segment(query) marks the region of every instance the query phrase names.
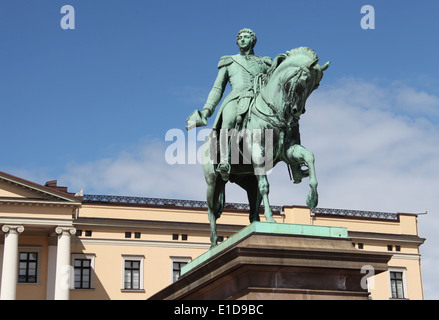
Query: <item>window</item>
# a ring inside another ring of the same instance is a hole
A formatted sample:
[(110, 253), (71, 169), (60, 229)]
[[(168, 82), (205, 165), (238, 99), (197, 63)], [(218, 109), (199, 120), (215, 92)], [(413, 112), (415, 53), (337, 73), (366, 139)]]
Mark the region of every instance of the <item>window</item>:
[(143, 266), (144, 256), (123, 256), (123, 277), (122, 290), (143, 290)]
[(393, 246), (391, 245), (387, 245), (387, 250), (389, 251), (393, 251)]
[(191, 261), (191, 258), (189, 257), (171, 257), (172, 272), (171, 277), (171, 282), (173, 283), (178, 280), (181, 275), (181, 268), (189, 262)]
[[(134, 238), (139, 239), (140, 239), (141, 235), (141, 233), (139, 232), (134, 232)], [(132, 236), (132, 232), (125, 232), (125, 238), (131, 238)]]
[(363, 243), (358, 243), (358, 249), (363, 249), (364, 248)]
[(140, 289), (140, 261), (126, 260), (125, 263), (125, 272), (124, 285), (124, 289)]
[(173, 282), (177, 281), (181, 274), (181, 270), (182, 266), (183, 266), (187, 264), (187, 262), (175, 262), (174, 260), (173, 265), (173, 275), (172, 282)]
[(74, 289), (94, 289), (94, 267), (95, 255), (90, 253), (85, 254), (72, 254), (73, 269), (74, 275)]
[(391, 298), (396, 299), (404, 299), (405, 297), (404, 293), (403, 272), (390, 272), (391, 293)]
[[(85, 236), (90, 237), (92, 236), (92, 231), (90, 230), (85, 230), (85, 233), (84, 231)], [(82, 236), (83, 234), (83, 230), (77, 230), (75, 235), (78, 236)]]
[(91, 287), (91, 270), (92, 272), (91, 264), (91, 259), (74, 259), (74, 288), (77, 289), (90, 289)]
[(401, 250), (401, 246), (397, 245), (395, 247), (395, 251), (396, 251), (400, 252)]
[(37, 283), (37, 279), (38, 253), (36, 252), (20, 252), (19, 257), (19, 272), (18, 283)]
[[(172, 234), (172, 240), (179, 240), (180, 235), (178, 234)], [(186, 241), (188, 240), (188, 235), (186, 234), (181, 234), (181, 240)]]

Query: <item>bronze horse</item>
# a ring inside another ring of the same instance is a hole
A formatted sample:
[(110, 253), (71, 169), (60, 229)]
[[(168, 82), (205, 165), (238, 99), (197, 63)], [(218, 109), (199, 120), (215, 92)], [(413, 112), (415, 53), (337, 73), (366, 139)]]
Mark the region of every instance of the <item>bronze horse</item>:
[[(299, 118), (305, 111), (305, 103), (310, 94), (318, 87), (324, 71), (329, 67), (329, 62), (320, 67), (317, 55), (312, 49), (301, 47), (279, 55), (274, 59), (272, 67), (266, 74), (256, 78), (260, 83), (260, 89), (246, 114), (239, 117), (237, 122), (240, 126), (229, 139), (229, 151), (239, 155), (240, 161), (232, 161), (229, 180), (237, 184), (247, 191), (250, 208), (249, 222), (259, 221), (259, 208), (263, 200), (264, 214), (267, 222), (274, 222), (268, 198), (269, 188), (266, 172), (281, 161), (285, 162), (293, 176), (295, 183), (300, 183), (303, 177), (309, 177), (310, 190), (307, 196), (306, 203), (312, 209), (316, 207), (318, 202), (317, 183), (314, 162), (314, 154), (300, 145)], [(207, 192), (208, 215), (210, 223), (212, 248), (217, 242), (216, 221), (220, 216), (224, 208), (225, 200), (225, 187), (226, 183), (216, 171), (218, 143), (217, 132), (213, 131), (205, 143), (203, 169), (207, 185)]]

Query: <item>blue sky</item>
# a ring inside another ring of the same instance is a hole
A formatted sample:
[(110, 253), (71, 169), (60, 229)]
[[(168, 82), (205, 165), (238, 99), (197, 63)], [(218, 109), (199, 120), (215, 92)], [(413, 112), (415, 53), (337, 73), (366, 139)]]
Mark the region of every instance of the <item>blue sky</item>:
[[(433, 1), (421, 1), (424, 5), (394, 1), (368, 1), (376, 10), (376, 29), (365, 31), (360, 26), (362, 1), (299, 1), (240, 3), (233, 1), (58, 1), (7, 1), (0, 4), (2, 70), (0, 78), (0, 99), (3, 117), (10, 120), (3, 123), (1, 130), (3, 137), (14, 131), (14, 139), (6, 139), (6, 149), (16, 149), (17, 141), (21, 143), (13, 158), (4, 164), (27, 168), (31, 166), (46, 167), (48, 174), (57, 175), (67, 162), (93, 160), (152, 138), (161, 139), (169, 128), (182, 127), (188, 112), (202, 104), (200, 97), (206, 97), (216, 75), (216, 65), (220, 55), (236, 53), (235, 35), (244, 26), (254, 29), (258, 36), (257, 54), (271, 57), (297, 46), (309, 46), (318, 53), (322, 61), (331, 60), (333, 64), (322, 85), (333, 83), (335, 79), (348, 76), (387, 83), (396, 79), (417, 88), (438, 94), (438, 83), (434, 73), (435, 54), (438, 45), (432, 32), (438, 24), (436, 16), (438, 4)], [(75, 7), (76, 30), (60, 29), (61, 7), (65, 3)]]
[[(425, 294), (427, 298), (439, 298), (436, 266), (439, 261), (439, 252), (434, 245), (439, 224), (437, 199), (439, 119), (439, 83), (437, 55), (439, 48), (437, 39), (439, 3), (434, 0), (407, 1), (385, 0), (376, 1), (356, 0), (234, 1), (48, 0), (38, 1), (2, 0), (0, 4), (0, 133), (1, 137), (0, 170), (40, 183), (55, 179), (73, 191), (83, 188), (86, 193), (91, 193), (203, 199), (205, 183), (198, 165), (170, 166), (163, 160), (166, 147), (165, 134), (171, 129), (184, 129), (186, 117), (196, 108), (202, 107), (216, 76), (216, 65), (221, 56), (238, 52), (234, 37), (243, 26), (253, 29), (258, 37), (255, 54), (272, 57), (298, 46), (309, 46), (317, 52), (321, 62), (333, 61), (318, 89), (311, 97), (301, 123), (302, 143), (316, 154), (321, 207), (400, 212), (422, 212), (428, 208), (430, 213), (419, 218), (421, 236), (428, 238), (422, 249)], [(303, 204), (307, 185), (292, 186), (282, 167), (269, 178), (272, 184), (271, 199), (274, 204)], [(60, 26), (62, 5), (72, 5), (75, 10), (75, 30), (63, 30)], [(362, 6), (368, 4), (375, 8), (375, 30), (363, 30), (360, 25)], [(230, 201), (246, 201), (242, 194), (228, 196)], [(193, 188), (181, 188), (190, 180)]]

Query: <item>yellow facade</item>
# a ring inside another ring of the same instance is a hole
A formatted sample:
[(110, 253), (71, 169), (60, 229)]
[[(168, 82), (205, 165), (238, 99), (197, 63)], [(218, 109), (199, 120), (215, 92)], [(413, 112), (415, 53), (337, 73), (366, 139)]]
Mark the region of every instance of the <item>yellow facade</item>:
[[(0, 225), (4, 234), (0, 239), (1, 299), (146, 299), (171, 283), (182, 265), (206, 252), (210, 246), (210, 230), (204, 202), (103, 196), (76, 196), (52, 182), (43, 186), (0, 172)], [(419, 237), (416, 214), (392, 214), (344, 210), (320, 209), (311, 211), (306, 207), (286, 207), (278, 208), (274, 215), (277, 223), (292, 223), (347, 227), (352, 244), (359, 250), (363, 250), (392, 253), (388, 271), (372, 277), (373, 271), (365, 268), (364, 272), (372, 299), (411, 299), (423, 299), (423, 295), (419, 248), (425, 239)], [(237, 205), (230, 205), (218, 221), (218, 233), (224, 240), (248, 224), (248, 212)]]

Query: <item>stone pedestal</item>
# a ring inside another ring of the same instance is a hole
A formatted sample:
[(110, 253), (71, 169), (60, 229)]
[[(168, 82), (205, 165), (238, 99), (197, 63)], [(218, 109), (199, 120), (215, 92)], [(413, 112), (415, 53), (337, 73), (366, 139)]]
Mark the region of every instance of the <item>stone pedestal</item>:
[(347, 228), (256, 222), (248, 226), (219, 245), (205, 253), (184, 267), (179, 280), (149, 298), (155, 300), (206, 299), (210, 300), (239, 299), (295, 299), (368, 299), (369, 294), (366, 288), (364, 278), (369, 273), (361, 273), (362, 268), (373, 269), (375, 274), (386, 271), (391, 255), (386, 253), (373, 253), (355, 249), (347, 235)]

